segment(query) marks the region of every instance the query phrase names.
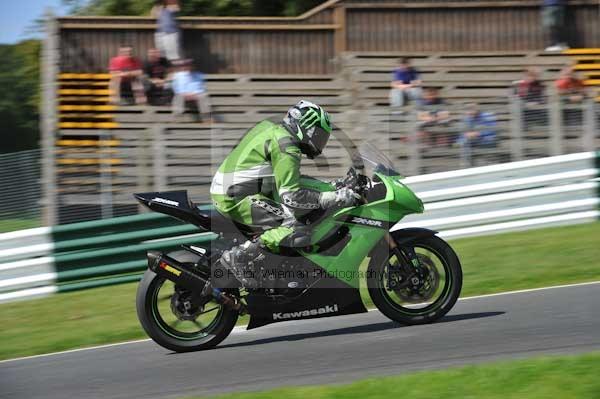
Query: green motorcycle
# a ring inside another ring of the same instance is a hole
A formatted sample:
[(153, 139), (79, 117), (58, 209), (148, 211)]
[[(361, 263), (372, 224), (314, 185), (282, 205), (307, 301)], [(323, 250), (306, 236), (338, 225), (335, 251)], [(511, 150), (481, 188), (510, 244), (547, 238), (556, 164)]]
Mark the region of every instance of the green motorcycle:
[(364, 285), (373, 304), (390, 320), (409, 325), (431, 323), (441, 318), (454, 306), (461, 292), (462, 276), (460, 261), (452, 248), (433, 231), (421, 228), (393, 229), (394, 225), (408, 214), (424, 212), (423, 202), (402, 182), (402, 177), (384, 155), (371, 146), (353, 156), (353, 164), (344, 180), (337, 182), (337, 186), (311, 178), (303, 178), (303, 184), (315, 190), (331, 190), (345, 186), (362, 195), (362, 203), (354, 207), (327, 211), (315, 209), (302, 219), (309, 230), (310, 244), (290, 248), (279, 254), (266, 253), (260, 270), (252, 270), (259, 283), (258, 288), (244, 288), (219, 262), (222, 253), (233, 246), (257, 236), (258, 232), (225, 218), (211, 207), (196, 205), (189, 200), (186, 191), (157, 192), (136, 194), (138, 201), (156, 212), (164, 213), (197, 226), (203, 231), (214, 233), (214, 240), (189, 246), (167, 254), (154, 251), (148, 252), (148, 268), (138, 288), (136, 305), (139, 319), (147, 334), (161, 346), (179, 353), (215, 347), (230, 334), (240, 315), (249, 314), (248, 330), (277, 322), (343, 315), (366, 312), (359, 290)]

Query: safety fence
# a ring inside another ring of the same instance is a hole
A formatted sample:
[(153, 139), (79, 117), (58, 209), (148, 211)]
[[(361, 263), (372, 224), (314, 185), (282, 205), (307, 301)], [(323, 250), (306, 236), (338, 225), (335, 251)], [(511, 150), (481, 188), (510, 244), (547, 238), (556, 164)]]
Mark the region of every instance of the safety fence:
[(365, 113), (363, 120), (356, 123), (356, 129), (362, 129), (370, 135), (370, 139), (378, 140), (383, 148), (406, 175), (411, 176), (465, 168), (517, 161), (592, 150), (600, 145), (598, 105), (594, 101), (566, 102), (552, 96), (544, 96), (539, 103), (528, 103), (516, 96), (511, 96), (507, 103), (494, 103), (491, 97), (480, 103), (473, 101), (451, 104), (443, 102), (436, 105), (419, 106), (412, 108), (375, 108)]
[(41, 226), (43, 203), (41, 184), (41, 150), (30, 150), (13, 153), (0, 154), (0, 195), (0, 232), (24, 229)]
[[(0, 155), (0, 184), (3, 194), (0, 198), (0, 233), (41, 226), (46, 214), (56, 212), (56, 224), (62, 224), (135, 215), (141, 210), (132, 198), (134, 192), (186, 189), (197, 202), (207, 201), (208, 186), (219, 164), (251, 124), (266, 116), (257, 115), (246, 123), (227, 123), (208, 126), (159, 122), (149, 129), (145, 122), (129, 123), (124, 129), (95, 131), (95, 135), (85, 139), (65, 138), (58, 140), (54, 155), (54, 186), (42, 179), (41, 150)], [(554, 101), (548, 96), (541, 104), (526, 104), (517, 98), (512, 98), (509, 104), (482, 103), (477, 107), (481, 115), (474, 118), (469, 104), (446, 104), (414, 108), (410, 106), (397, 109), (382, 107), (334, 113), (334, 118), (358, 145), (367, 140), (390, 156), (404, 175), (411, 176), (592, 150), (600, 148), (600, 106), (592, 101), (570, 103)], [(334, 139), (324, 153), (329, 167), (318, 167), (317, 163), (307, 160), (303, 164), (304, 173), (327, 179), (337, 178), (347, 171), (349, 157)]]
[(146, 251), (154, 249), (167, 250), (176, 248), (181, 245), (205, 242), (213, 238), (211, 233), (200, 233), (196, 227), (159, 214), (146, 213), (140, 215), (17, 231), (0, 235), (0, 256), (3, 260), (0, 266), (0, 302), (9, 300), (36, 296), (59, 292), (65, 292), (130, 282), (139, 280), (140, 273), (146, 265), (145, 256)]
[[(358, 145), (368, 140), (389, 156), (404, 175), (410, 176), (594, 150), (600, 148), (599, 105), (590, 100), (573, 103), (560, 102), (549, 97), (539, 104), (526, 104), (517, 97), (504, 98), (505, 103), (496, 103), (489, 97), (480, 103), (446, 103), (430, 106), (393, 108), (382, 106), (342, 110), (331, 106), (333, 121)], [(253, 124), (277, 112), (285, 113), (285, 103), (270, 114), (244, 115), (246, 122), (232, 122), (201, 125), (185, 122), (170, 121), (162, 115), (121, 115), (123, 126), (116, 129), (95, 130), (92, 136), (84, 140), (66, 136), (58, 141), (54, 156), (55, 170), (54, 187), (47, 186), (45, 197), (48, 212), (56, 215), (55, 224), (60, 224), (138, 214), (139, 210), (131, 195), (136, 192), (185, 189), (195, 201), (208, 201), (207, 194), (212, 177), (221, 162)], [(344, 174), (349, 165), (349, 156), (337, 141), (336, 133), (320, 159), (303, 161), (303, 173), (332, 180)]]
[[(587, 152), (410, 177), (404, 181), (425, 201), (425, 215), (410, 215), (393, 228), (415, 226), (439, 229), (443, 237), (454, 238), (593, 221), (598, 219), (599, 190), (600, 153)], [(199, 233), (196, 228), (159, 214), (148, 213), (139, 215), (0, 234), (0, 302), (37, 296), (136, 281), (146, 266), (145, 251), (152, 249), (168, 250), (183, 244), (198, 244), (212, 240), (216, 236), (210, 233)]]

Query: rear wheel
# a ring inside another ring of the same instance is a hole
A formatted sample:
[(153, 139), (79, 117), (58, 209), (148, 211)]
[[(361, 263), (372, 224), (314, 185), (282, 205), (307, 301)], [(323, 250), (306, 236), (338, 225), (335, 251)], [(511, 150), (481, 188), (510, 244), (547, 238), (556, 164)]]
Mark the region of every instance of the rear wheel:
[(158, 344), (170, 350), (177, 352), (186, 352), (206, 349), (214, 347), (228, 336), (236, 324), (238, 317), (238, 312), (213, 301), (200, 305), (192, 297), (192, 293), (177, 286), (170, 281), (158, 276), (154, 272), (147, 270), (138, 288), (136, 303), (138, 317), (146, 333)]
[(388, 249), (387, 245), (384, 240), (376, 254), (372, 257), (369, 265), (367, 284), (370, 297), (377, 308), (390, 319), (405, 324), (423, 324), (432, 322), (444, 316), (455, 304), (460, 294), (462, 286), (462, 270), (458, 257), (451, 247), (439, 237), (433, 236), (418, 239), (411, 243), (411, 247), (415, 252), (420, 265), (416, 270), (413, 265), (409, 264), (400, 256)]

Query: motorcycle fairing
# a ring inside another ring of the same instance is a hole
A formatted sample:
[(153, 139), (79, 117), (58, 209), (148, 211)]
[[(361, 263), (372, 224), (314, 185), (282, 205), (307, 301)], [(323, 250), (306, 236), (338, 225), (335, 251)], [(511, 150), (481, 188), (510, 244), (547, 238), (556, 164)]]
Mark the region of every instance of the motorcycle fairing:
[(250, 293), (246, 298), (249, 313), (251, 317), (247, 328), (248, 330), (283, 321), (311, 319), (368, 312), (361, 299), (359, 290), (338, 279), (332, 277), (325, 279), (320, 279), (313, 286), (298, 297), (285, 301), (278, 300), (260, 293)]

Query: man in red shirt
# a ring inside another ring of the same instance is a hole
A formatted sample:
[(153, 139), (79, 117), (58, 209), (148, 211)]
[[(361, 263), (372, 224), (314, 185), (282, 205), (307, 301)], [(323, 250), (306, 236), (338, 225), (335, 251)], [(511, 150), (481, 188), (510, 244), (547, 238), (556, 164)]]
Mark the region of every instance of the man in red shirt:
[(585, 97), (585, 86), (583, 81), (576, 76), (572, 67), (567, 67), (562, 70), (559, 78), (555, 82), (555, 86), (559, 95), (568, 102), (575, 103), (581, 102)]
[(146, 104), (146, 99), (141, 78), (143, 74), (142, 66), (139, 60), (132, 56), (132, 48), (129, 46), (121, 46), (118, 55), (110, 60), (109, 69), (111, 75), (110, 86), (111, 102), (115, 103), (119, 102), (124, 91), (132, 91), (136, 104)]

